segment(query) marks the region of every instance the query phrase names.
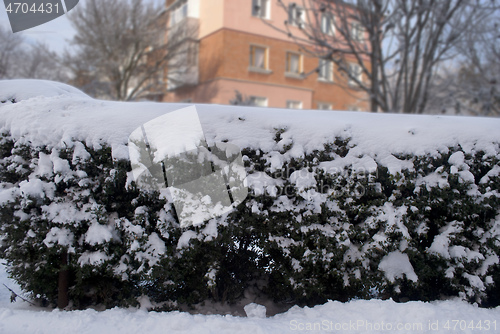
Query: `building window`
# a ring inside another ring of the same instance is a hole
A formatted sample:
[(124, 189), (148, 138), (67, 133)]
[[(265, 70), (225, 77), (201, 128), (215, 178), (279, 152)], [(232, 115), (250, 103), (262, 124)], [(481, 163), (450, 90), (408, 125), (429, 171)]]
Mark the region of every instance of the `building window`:
[(268, 99), (265, 97), (251, 96), (250, 95), (249, 100), (251, 106), (263, 107), (267, 107), (268, 105)]
[(348, 111), (361, 111), (361, 109), (357, 106), (353, 105), (349, 105), (348, 107)]
[(323, 34), (332, 35), (334, 35), (335, 30), (334, 19), (335, 19), (333, 15), (325, 13), (323, 13), (321, 17), (321, 30)]
[(185, 48), (185, 57), (184, 61), (186, 66), (191, 67), (197, 66), (198, 64), (199, 47), (198, 42), (192, 41), (188, 41), (184, 43), (186, 44), (180, 48), (179, 49)]
[(355, 21), (351, 23), (351, 38), (355, 41), (362, 41), (363, 39), (364, 31), (364, 27), (363, 29), (362, 25), (358, 22)]
[(350, 65), (349, 63), (348, 84), (351, 86), (358, 86), (359, 84), (362, 80), (362, 70), (361, 66), (357, 64), (351, 63)]
[(286, 55), (286, 73), (291, 74), (300, 75), (302, 72), (302, 57), (300, 54), (291, 52), (287, 52)]
[(288, 17), (289, 15), (288, 21), (290, 25), (293, 25), (299, 27), (303, 27), (303, 26), (305, 22), (305, 13), (303, 8), (299, 6), (295, 3), (290, 3), (288, 9)]
[(267, 70), (268, 68), (268, 50), (266, 47), (250, 45), (250, 68), (254, 69)]
[(286, 107), (290, 109), (302, 109), (302, 102), (300, 101), (288, 100), (286, 103)]
[(177, 24), (187, 17), (188, 13), (188, 6), (187, 2), (184, 2), (184, 3), (177, 7), (173, 9), (170, 13), (170, 26), (173, 26)]
[(326, 81), (333, 82), (333, 72), (334, 66), (333, 61), (322, 59), (319, 60), (319, 64), (318, 79)]
[(270, 0), (252, 0), (252, 16), (268, 19), (270, 19)]
[(322, 103), (318, 102), (317, 105), (317, 109), (320, 110), (332, 110), (332, 105), (328, 103)]

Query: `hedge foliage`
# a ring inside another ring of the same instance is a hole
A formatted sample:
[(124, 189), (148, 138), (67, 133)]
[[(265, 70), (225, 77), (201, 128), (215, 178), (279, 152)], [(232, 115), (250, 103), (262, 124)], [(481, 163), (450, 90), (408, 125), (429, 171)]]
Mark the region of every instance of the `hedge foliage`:
[[(157, 193), (139, 190), (131, 180), (129, 161), (112, 160), (110, 147), (91, 148), (79, 141), (68, 147), (35, 147), (3, 132), (0, 143), (0, 257), (8, 261), (10, 275), (31, 295), (54, 305), (57, 299), (58, 274), (63, 268), (70, 271), (70, 298), (75, 309), (95, 305), (116, 306), (135, 305), (140, 296), (146, 295), (162, 309), (171, 309), (181, 304), (193, 305), (207, 300), (231, 303), (240, 300), (248, 288), (275, 302), (311, 306), (331, 300), (346, 301), (359, 298), (392, 298), (398, 301), (413, 300), (431, 300), (457, 297), (486, 306), (499, 306), (500, 296), (500, 209), (500, 146), (496, 156), (480, 151), (467, 152), (460, 147), (451, 147), (433, 156), (402, 155), (394, 157), (406, 167), (396, 173), (376, 160), (376, 168), (360, 169), (352, 164), (341, 169), (328, 167), (330, 163), (346, 157), (353, 145), (349, 138), (333, 138), (324, 148), (297, 159), (287, 159), (280, 169), (271, 169), (270, 153), (248, 148), (242, 150), (249, 179), (251, 195), (232, 212), (199, 226), (181, 228), (171, 205)], [(67, 256), (68, 264), (62, 266), (61, 256)], [(284, 130), (276, 129), (276, 142)], [(406, 260), (412, 265), (401, 268)]]

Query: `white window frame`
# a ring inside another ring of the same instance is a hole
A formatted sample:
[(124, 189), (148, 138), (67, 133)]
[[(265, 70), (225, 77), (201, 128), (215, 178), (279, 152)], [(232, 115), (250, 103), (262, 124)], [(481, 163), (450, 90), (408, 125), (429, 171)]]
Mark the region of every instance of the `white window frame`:
[(193, 67), (198, 66), (199, 49), (199, 45), (198, 42), (194, 41), (188, 41), (187, 44), (186, 61), (186, 65), (189, 67)]
[(333, 61), (325, 59), (319, 59), (319, 63), (318, 68), (319, 69), (318, 74), (318, 80), (322, 81), (333, 82), (334, 80), (334, 65)]
[(362, 69), (360, 65), (355, 63), (350, 63), (349, 66), (348, 85), (351, 86), (358, 86), (358, 82), (357, 82), (351, 77), (356, 77), (357, 81), (362, 82)]
[(320, 25), (322, 33), (328, 35), (333, 36), (335, 33), (335, 22), (334, 24), (335, 17), (334, 15), (326, 13), (322, 13), (321, 18)]
[[(302, 54), (295, 52), (290, 51), (286, 51), (285, 68), (285, 74), (288, 74), (294, 76), (301, 76), (303, 72), (303, 58)], [(298, 71), (296, 72), (291, 71), (291, 57), (293, 56), (298, 56)]]
[(332, 104), (328, 103), (318, 102), (317, 105), (317, 110), (332, 110)]
[(183, 21), (188, 15), (188, 3), (186, 0), (185, 2), (181, 4), (177, 7), (171, 10), (170, 15), (170, 27), (172, 27)]
[(352, 21), (354, 22), (351, 22), (351, 38), (355, 41), (362, 41), (364, 37), (364, 29), (360, 22), (356, 21)]
[[(250, 96), (249, 98), (250, 104), (251, 106), (258, 107), (267, 107), (268, 105), (268, 99), (267, 97), (257, 96)], [(258, 101), (262, 102), (260, 103), (256, 102)]]
[[(270, 19), (271, 15), (270, 16), (271, 8), (271, 0), (252, 0), (252, 16), (257, 17), (259, 17), (265, 19)], [(262, 8), (264, 8), (264, 12), (263, 13)]]
[[(249, 69), (253, 71), (269, 72), (269, 48), (265, 46), (261, 45), (250, 44), (249, 63)], [(264, 66), (262, 67), (256, 66), (255, 59), (255, 49), (260, 49), (264, 50)]]
[(286, 103), (286, 108), (291, 109), (303, 109), (303, 105), (302, 101), (296, 100), (287, 100)]
[(300, 27), (298, 28), (302, 27), (305, 23), (306, 18), (305, 17), (305, 10), (303, 7), (299, 6), (295, 3), (290, 3), (288, 7), (288, 23), (293, 26)]

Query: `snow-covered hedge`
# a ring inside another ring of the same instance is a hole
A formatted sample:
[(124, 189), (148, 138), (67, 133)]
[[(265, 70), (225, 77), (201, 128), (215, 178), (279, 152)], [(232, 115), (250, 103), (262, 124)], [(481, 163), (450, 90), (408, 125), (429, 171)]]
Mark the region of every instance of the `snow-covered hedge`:
[(141, 124), (182, 106), (170, 104), (98, 102), (72, 90), (51, 87), (31, 95), (22, 85), (47, 87), (43, 83), (30, 81), (0, 81), (0, 183), (0, 222), (1, 256), (9, 261), (11, 275), (30, 293), (54, 303), (57, 298), (59, 272), (70, 271), (70, 298), (77, 308), (101, 303), (107, 306), (133, 304), (142, 294), (166, 308), (181, 304), (195, 304), (206, 300), (232, 302), (255, 295), (284, 304), (320, 304), (330, 299), (344, 301), (356, 298), (393, 298), (400, 301), (442, 299), (455, 296), (487, 306), (498, 305), (500, 284), (500, 121), (493, 119), (391, 115), (339, 112), (281, 110), (198, 105), (199, 116), (208, 142), (229, 142), (241, 147), (251, 195), (234, 211), (200, 225), (181, 229), (171, 205), (157, 193), (137, 189), (131, 175), (126, 146), (128, 135)]

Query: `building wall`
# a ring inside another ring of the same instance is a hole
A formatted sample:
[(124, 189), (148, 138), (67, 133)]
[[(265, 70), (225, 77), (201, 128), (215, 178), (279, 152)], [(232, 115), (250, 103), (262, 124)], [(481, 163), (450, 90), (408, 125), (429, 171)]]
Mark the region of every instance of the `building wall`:
[[(301, 49), (284, 34), (277, 31), (252, 15), (251, 0), (199, 0), (200, 20), (199, 65), (199, 85), (195, 87), (186, 87), (167, 94), (165, 100), (173, 102), (187, 100), (200, 103), (215, 103), (228, 104), (235, 96), (235, 89), (247, 96), (260, 96), (268, 98), (268, 106), (284, 108), (287, 100), (301, 101), (303, 109), (318, 108), (318, 103), (329, 103), (333, 109), (348, 109), (368, 110), (368, 103), (364, 98), (366, 94), (355, 89), (345, 89), (347, 78), (334, 69), (334, 80), (336, 84), (318, 80), (318, 75), (314, 70), (320, 65), (317, 58), (302, 54), (303, 72), (310, 74), (302, 78), (292, 77), (285, 75), (287, 51), (298, 53)], [(269, 73), (256, 72), (249, 69), (250, 45), (265, 46), (268, 50)], [(278, 25), (288, 19), (287, 12), (273, 0), (271, 8), (271, 20), (266, 20), (271, 24)], [(285, 4), (294, 1), (284, 0)]]
[(217, 78), (217, 79), (206, 82), (195, 87), (187, 87), (177, 90), (173, 93), (168, 95), (165, 102), (181, 102), (204, 103), (229, 104), (229, 101), (235, 98), (235, 92), (239, 91), (247, 98), (251, 96), (264, 97), (268, 99), (268, 107), (282, 108), (286, 106), (287, 100), (297, 100), (303, 102), (303, 109), (313, 109), (312, 102), (313, 90), (305, 88), (296, 88), (276, 85), (272, 85), (227, 78)]
[(200, 7), (200, 25), (199, 38), (201, 39), (224, 27), (224, 12), (225, 0), (200, 0), (199, 9)]
[[(270, 13), (270, 19), (264, 19), (252, 16), (252, 0), (225, 0), (224, 13), (224, 27), (230, 29), (245, 32), (251, 31), (254, 34), (266, 36), (285, 41), (293, 41), (287, 35), (274, 29), (271, 25), (284, 29), (285, 27), (284, 23), (288, 18), (288, 13), (280, 6), (276, 0), (271, 0)], [(282, 0), (286, 7), (290, 3), (295, 2), (299, 3), (302, 0)], [(300, 31), (295, 27), (290, 27), (293, 33), (297, 33)]]

